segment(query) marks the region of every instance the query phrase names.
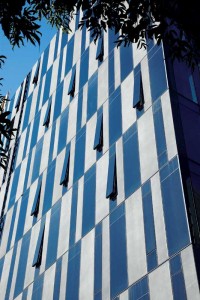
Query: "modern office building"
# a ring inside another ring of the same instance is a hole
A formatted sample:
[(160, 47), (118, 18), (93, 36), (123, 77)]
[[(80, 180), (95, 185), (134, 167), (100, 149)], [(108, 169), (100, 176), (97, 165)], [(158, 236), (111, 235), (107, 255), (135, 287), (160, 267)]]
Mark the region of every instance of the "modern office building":
[(138, 50), (135, 45), (117, 48), (113, 42), (117, 37), (110, 31), (95, 45), (87, 30), (78, 30), (78, 15), (72, 26), (72, 34), (68, 36), (59, 31), (20, 86), (6, 108), (12, 111), (13, 125), (17, 128), (16, 137), (9, 143), (4, 143), (9, 155), (7, 171), (0, 170), (0, 210), (1, 214), (0, 231), (0, 299), (35, 300), (65, 299), (70, 300), (101, 300), (116, 299), (120, 300), (155, 299), (195, 300), (200, 299), (199, 288), (200, 201), (200, 116), (199, 112), (200, 96), (200, 82), (199, 69), (192, 73), (182, 62), (172, 64), (164, 47), (156, 45), (151, 41), (147, 50)]

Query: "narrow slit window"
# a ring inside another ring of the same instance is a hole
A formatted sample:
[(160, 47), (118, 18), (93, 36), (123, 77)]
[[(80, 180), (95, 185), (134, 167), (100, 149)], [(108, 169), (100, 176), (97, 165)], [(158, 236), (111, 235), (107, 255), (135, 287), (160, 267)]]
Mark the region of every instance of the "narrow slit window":
[(34, 76), (32, 83), (36, 85), (38, 81), (39, 76), (40, 62), (39, 60), (38, 63)]
[(103, 147), (103, 115), (101, 115), (97, 120), (95, 136), (93, 149), (98, 151), (101, 152)]
[(98, 40), (98, 42), (96, 54), (96, 60), (99, 60), (101, 62), (103, 61), (104, 53), (104, 46), (103, 37), (100, 37)]
[(76, 69), (74, 68), (72, 72), (70, 83), (68, 91), (68, 95), (71, 95), (69, 96), (74, 97), (75, 89), (75, 85), (76, 73)]
[(69, 179), (69, 175), (70, 159), (70, 150), (68, 149), (66, 153), (64, 162), (62, 172), (60, 183), (60, 185), (62, 185), (66, 187), (68, 186)]
[(38, 238), (36, 247), (35, 252), (34, 258), (33, 260), (32, 267), (34, 267), (38, 268), (41, 264), (42, 258), (43, 244), (45, 228), (45, 224), (42, 224), (40, 228), (40, 230)]
[(31, 212), (31, 216), (33, 216), (37, 217), (39, 210), (40, 198), (41, 190), (42, 182), (40, 181), (38, 181), (38, 184), (34, 200)]
[(109, 164), (108, 172), (107, 185), (106, 198), (109, 198), (111, 200), (115, 200), (117, 196), (118, 192), (117, 183), (117, 176), (116, 159), (116, 155), (112, 155), (114, 156), (110, 157)]
[(144, 106), (144, 97), (143, 88), (141, 72), (140, 72), (135, 75), (134, 76), (134, 89), (133, 104), (133, 108), (137, 108), (138, 110), (142, 110)]
[(15, 107), (17, 110), (18, 112), (20, 104), (22, 96), (23, 84), (22, 82), (19, 94), (17, 100)]
[(43, 126), (44, 126), (48, 127), (49, 125), (50, 120), (51, 108), (51, 101), (49, 101), (45, 116)]

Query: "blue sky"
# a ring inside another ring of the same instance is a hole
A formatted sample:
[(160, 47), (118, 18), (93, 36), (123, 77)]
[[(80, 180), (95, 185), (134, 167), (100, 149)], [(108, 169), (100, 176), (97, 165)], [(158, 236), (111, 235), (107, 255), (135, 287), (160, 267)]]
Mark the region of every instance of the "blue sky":
[(49, 24), (46, 24), (45, 19), (42, 23), (41, 32), (42, 34), (40, 47), (39, 45), (34, 46), (30, 43), (25, 43), (25, 46), (21, 46), (20, 48), (16, 47), (13, 50), (7, 39), (4, 35), (2, 31), (0, 31), (0, 55), (5, 55), (7, 58), (3, 67), (0, 71), (0, 77), (3, 77), (4, 79), (2, 82), (3, 86), (0, 89), (0, 94), (5, 95), (9, 90), (11, 98), (17, 89), (41, 54), (48, 45), (50, 41), (57, 31), (56, 28), (52, 28)]

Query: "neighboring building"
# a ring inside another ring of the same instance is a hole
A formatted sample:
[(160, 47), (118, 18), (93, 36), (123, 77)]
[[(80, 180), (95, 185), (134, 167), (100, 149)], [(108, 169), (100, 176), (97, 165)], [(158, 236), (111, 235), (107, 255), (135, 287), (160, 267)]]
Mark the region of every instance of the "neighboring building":
[(170, 60), (165, 58), (163, 47), (150, 44), (148, 50), (138, 50), (136, 46), (115, 48), (116, 37), (110, 30), (95, 46), (88, 32), (77, 30), (78, 16), (69, 36), (59, 31), (19, 88), (7, 107), (12, 113), (14, 127), (18, 129), (15, 139), (6, 145), (10, 159), (5, 173), (1, 168), (0, 212), (1, 216), (0, 273), (0, 299), (34, 300), (43, 299), (92, 300), (125, 299), (155, 299), (200, 300), (198, 280), (199, 276), (200, 212), (200, 117), (199, 113), (200, 89), (200, 78), (198, 69), (193, 74), (181, 63), (172, 64)]

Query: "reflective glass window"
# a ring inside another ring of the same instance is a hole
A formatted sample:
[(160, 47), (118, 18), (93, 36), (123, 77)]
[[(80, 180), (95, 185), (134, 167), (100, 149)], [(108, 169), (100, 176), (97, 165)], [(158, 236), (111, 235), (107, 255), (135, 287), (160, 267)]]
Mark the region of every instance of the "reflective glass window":
[(96, 184), (96, 167), (95, 165), (92, 167), (85, 173), (84, 178), (84, 184), (83, 201), (82, 230), (82, 236), (86, 235), (94, 226), (95, 224), (95, 204)]
[(121, 102), (121, 93), (120, 88), (117, 88), (110, 98), (109, 101), (109, 140), (111, 146), (122, 134), (122, 121)]
[(88, 82), (88, 91), (87, 108), (87, 120), (89, 120), (96, 111), (97, 109), (97, 99), (98, 81), (98, 76), (97, 78), (98, 73), (96, 71), (91, 77)]
[(116, 295), (126, 289), (128, 285), (127, 265), (126, 246), (126, 238), (125, 221), (125, 217), (123, 214), (122, 216), (113, 222), (110, 226), (110, 277), (111, 298), (115, 297)]
[(139, 153), (138, 138), (136, 124), (135, 124), (124, 134), (123, 139), (123, 146), (124, 156), (123, 154), (124, 162), (124, 170), (125, 190), (125, 194), (126, 198), (132, 194), (132, 193), (138, 189), (141, 184), (140, 170)]
[(171, 256), (190, 243), (185, 209), (184, 204), (183, 193), (178, 169), (171, 171), (173, 161), (161, 170), (161, 187), (163, 203), (165, 223), (166, 229), (168, 248), (169, 254)]
[(121, 81), (123, 81), (130, 73), (133, 69), (133, 51), (131, 43), (130, 45), (125, 47), (123, 46), (120, 47), (120, 59), (121, 77)]
[(148, 60), (149, 64), (150, 82), (151, 92), (152, 100), (154, 101), (162, 95), (167, 88), (167, 83), (165, 70), (163, 54), (162, 48), (160, 47), (157, 52), (155, 52), (153, 56)]
[(74, 168), (74, 182), (75, 182), (82, 176), (84, 172), (85, 156), (85, 125), (78, 133), (76, 137), (75, 153)]
[(50, 224), (49, 229), (48, 242), (46, 258), (46, 269), (47, 269), (56, 261), (57, 255), (58, 240), (59, 232), (60, 213), (61, 203), (59, 200), (53, 207), (51, 213)]

